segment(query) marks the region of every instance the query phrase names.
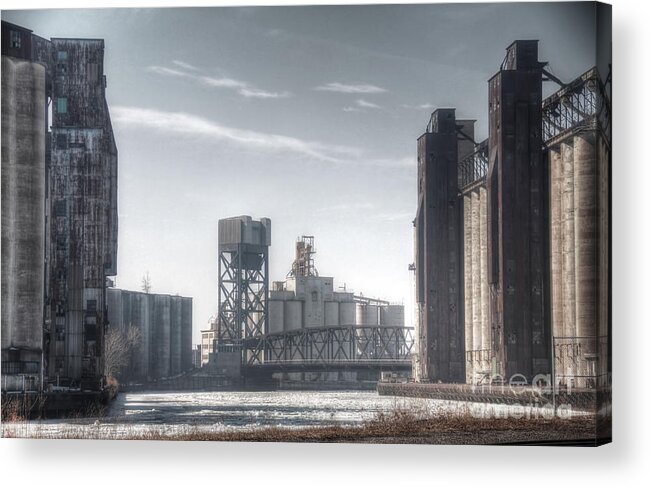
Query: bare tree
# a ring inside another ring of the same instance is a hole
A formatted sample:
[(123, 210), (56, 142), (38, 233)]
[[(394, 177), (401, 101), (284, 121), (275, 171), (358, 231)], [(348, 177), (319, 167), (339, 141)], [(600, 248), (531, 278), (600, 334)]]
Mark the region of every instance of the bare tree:
[(142, 280), (141, 287), (142, 291), (148, 294), (151, 293), (152, 288), (151, 281), (148, 269), (146, 273), (142, 278)]
[(130, 364), (130, 359), (131, 351), (140, 345), (141, 338), (141, 334), (139, 329), (135, 327), (130, 327), (126, 332), (113, 328), (106, 333), (104, 341), (104, 375), (109, 379), (114, 379), (119, 372)]

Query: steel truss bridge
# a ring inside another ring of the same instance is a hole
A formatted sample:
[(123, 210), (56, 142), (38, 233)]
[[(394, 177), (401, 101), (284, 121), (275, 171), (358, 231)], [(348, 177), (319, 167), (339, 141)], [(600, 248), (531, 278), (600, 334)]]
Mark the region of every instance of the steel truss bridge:
[(388, 371), (411, 371), (411, 356), (414, 344), (414, 329), (410, 327), (394, 326), (342, 326), (338, 327), (306, 328), (280, 333), (262, 335), (257, 338), (248, 339), (243, 342), (245, 361), (248, 371), (284, 372), (301, 371), (334, 371), (368, 369)]

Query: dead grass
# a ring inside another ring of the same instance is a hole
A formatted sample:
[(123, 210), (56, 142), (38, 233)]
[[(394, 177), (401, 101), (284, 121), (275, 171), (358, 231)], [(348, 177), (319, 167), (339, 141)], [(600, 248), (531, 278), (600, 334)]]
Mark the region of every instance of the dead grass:
[(62, 438), (67, 439), (117, 439), (140, 440), (269, 442), (343, 442), (468, 444), (516, 442), (542, 440), (571, 440), (593, 438), (595, 433), (595, 417), (581, 416), (569, 418), (479, 418), (460, 412), (433, 415), (425, 409), (398, 407), (390, 413), (380, 413), (374, 418), (358, 426), (337, 425), (300, 428), (269, 427), (243, 431), (215, 431), (196, 426), (139, 426), (131, 424), (102, 424), (98, 421), (95, 426), (76, 427), (73, 423), (57, 428), (55, 432), (38, 424), (28, 426), (3, 426), (2, 437)]

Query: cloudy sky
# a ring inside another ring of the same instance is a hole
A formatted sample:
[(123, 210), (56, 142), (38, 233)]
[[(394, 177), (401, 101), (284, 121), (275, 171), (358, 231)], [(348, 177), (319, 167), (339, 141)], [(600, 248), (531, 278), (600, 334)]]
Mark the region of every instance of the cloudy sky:
[(412, 261), (412, 221), (416, 208), (415, 147), (434, 107), (457, 107), (457, 117), (477, 119), (477, 140), (487, 137), (487, 80), (500, 68), (506, 46), (516, 39), (540, 39), (541, 59), (549, 61), (551, 71), (562, 80), (570, 80), (595, 64), (594, 15), (590, 3), (491, 4), (396, 6), (136, 9), (2, 11), (2, 18), (26, 27), (43, 37), (104, 37), (108, 97), (119, 153), (119, 252), (117, 286), (138, 290), (144, 272), (150, 272), (154, 292), (194, 296), (194, 339), (217, 309), (217, 220), (243, 214), (272, 219), (271, 280), (282, 280), (291, 266), (295, 239), (302, 234), (315, 235), (317, 249), (316, 264), (321, 274), (335, 277), (335, 283), (365, 294), (407, 304), (406, 320), (411, 323), (412, 281), (406, 266)]

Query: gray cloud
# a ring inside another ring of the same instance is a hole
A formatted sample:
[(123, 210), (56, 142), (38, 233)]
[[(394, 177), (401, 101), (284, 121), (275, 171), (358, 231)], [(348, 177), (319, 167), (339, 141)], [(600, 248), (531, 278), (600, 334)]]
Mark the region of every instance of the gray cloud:
[(387, 90), (381, 87), (369, 84), (346, 84), (337, 82), (333, 82), (313, 88), (318, 91), (326, 91), (353, 94), (374, 94), (387, 92)]
[(326, 162), (339, 163), (345, 162), (340, 155), (354, 156), (360, 154), (357, 149), (340, 146), (330, 145), (307, 141), (292, 137), (246, 130), (225, 126), (210, 120), (192, 114), (180, 112), (172, 112), (136, 107), (118, 106), (111, 109), (114, 124), (122, 124), (190, 135), (210, 137), (264, 150), (291, 152)]
[(356, 105), (362, 108), (379, 109), (381, 108), (381, 106), (376, 104), (362, 99), (358, 99), (357, 101), (356, 99)]
[(412, 105), (404, 104), (400, 105), (402, 108), (420, 110), (432, 110), (436, 108), (434, 104), (428, 103), (424, 103), (422, 104), (416, 105)]
[(292, 153), (320, 161), (337, 164), (368, 166), (391, 169), (412, 169), (415, 164), (413, 157), (391, 158), (375, 158), (360, 148), (304, 140), (295, 137), (247, 130), (226, 126), (205, 118), (184, 112), (171, 112), (140, 107), (116, 106), (111, 109), (112, 120), (116, 126), (123, 125), (175, 133), (188, 136), (207, 137), (265, 151)]
[(154, 65), (146, 68), (147, 71), (160, 75), (174, 77), (185, 78), (197, 83), (213, 88), (228, 89), (234, 90), (240, 95), (247, 98), (272, 99), (286, 98), (292, 95), (286, 91), (278, 92), (268, 91), (253, 87), (247, 82), (225, 77), (216, 77), (198, 74), (200, 69), (190, 64), (174, 59), (173, 63), (177, 66), (187, 70), (183, 71), (177, 69)]
[(177, 60), (173, 60), (172, 63), (184, 69), (192, 71), (200, 71), (200, 69), (190, 64), (183, 61)]
[(271, 92), (258, 89), (248, 88), (243, 88), (238, 91), (241, 95), (245, 97), (256, 98), (286, 98), (292, 95), (286, 91), (280, 92)]
[(192, 77), (188, 73), (180, 71), (175, 69), (159, 66), (149, 66), (145, 69), (156, 74), (168, 76), (185, 77)]

